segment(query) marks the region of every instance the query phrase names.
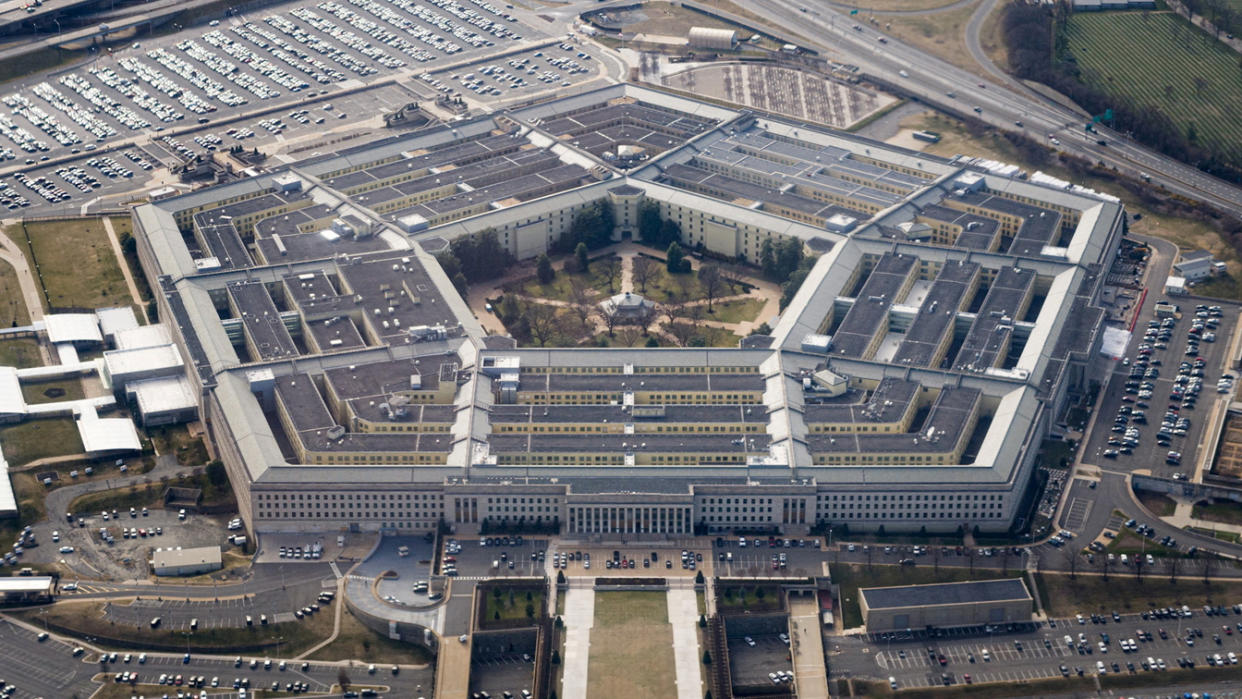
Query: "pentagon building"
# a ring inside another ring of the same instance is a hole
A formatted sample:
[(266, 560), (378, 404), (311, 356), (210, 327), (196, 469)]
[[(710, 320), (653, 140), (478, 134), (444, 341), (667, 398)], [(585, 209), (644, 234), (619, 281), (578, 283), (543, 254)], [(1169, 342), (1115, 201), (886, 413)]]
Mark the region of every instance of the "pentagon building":
[[(1051, 418), (1085, 382), (1084, 368), (1102, 333), (1101, 288), (1123, 230), (1124, 211), (1115, 200), (989, 175), (934, 157), (628, 85), (617, 86), (397, 137), (288, 165), (272, 173), (140, 206), (133, 212), (142, 264), (158, 287), (159, 316), (171, 323), (200, 393), (202, 419), (231, 477), (243, 515), (254, 530), (426, 530), (443, 521), (463, 532), (491, 523), (541, 523), (567, 533), (680, 533), (759, 529), (801, 533), (824, 521), (864, 529), (1005, 530), (1020, 513)], [(539, 255), (568, 228), (575, 212), (602, 198), (615, 204), (617, 241), (636, 235), (638, 203), (650, 200), (681, 226), (686, 247), (757, 263), (764, 240), (798, 239), (817, 262), (771, 332), (723, 349), (518, 349), (509, 338), (488, 336), (435, 260), (450, 240), (490, 227), (519, 260)]]

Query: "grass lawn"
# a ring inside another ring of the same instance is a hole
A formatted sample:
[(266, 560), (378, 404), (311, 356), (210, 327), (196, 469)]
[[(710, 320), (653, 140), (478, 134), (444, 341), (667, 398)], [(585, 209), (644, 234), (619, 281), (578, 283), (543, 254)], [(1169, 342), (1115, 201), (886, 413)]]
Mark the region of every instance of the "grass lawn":
[(543, 593), (541, 589), (533, 588), (513, 588), (506, 586), (490, 586), (485, 590), (480, 590), (480, 594), (485, 594), (482, 613), (483, 618), (479, 620), (481, 628), (486, 628), (490, 625), (508, 628), (515, 626), (533, 625), (543, 602)]
[(1064, 440), (1044, 440), (1041, 444), (1038, 457), (1042, 465), (1049, 468), (1063, 468), (1062, 463), (1064, 461), (1072, 464), (1075, 451), (1075, 447)]
[(23, 382), (21, 386), (23, 397), (27, 404), (36, 404), (84, 399), (85, 395), (81, 380), (77, 378), (34, 382)]
[(1169, 516), (1173, 515), (1176, 507), (1175, 501), (1162, 494), (1145, 491), (1138, 491), (1137, 494), (1139, 500), (1147, 509), (1155, 515), (1161, 517)]
[(780, 608), (780, 592), (779, 587), (772, 585), (752, 585), (748, 586), (734, 586), (722, 587), (717, 593), (717, 608), (719, 612), (743, 613), (752, 611), (771, 610), (776, 610)]
[(934, 55), (975, 74), (986, 75), (985, 70), (972, 60), (965, 43), (965, 27), (979, 3), (977, 1), (956, 9), (924, 15), (888, 16), (877, 18), (880, 24), (877, 28), (902, 41)]
[[(1065, 27), (1066, 48), (1081, 68), (1083, 79), (1111, 94), (1131, 99), (1177, 117), (1176, 122), (1188, 131), (1193, 127), (1200, 145), (1236, 158), (1242, 156), (1242, 125), (1236, 117), (1242, 109), (1242, 72), (1236, 52), (1171, 12), (1110, 13), (1073, 13)], [(1123, 52), (1128, 60), (1116, 61)], [(1143, 51), (1127, 50), (1142, 45)]]
[[(234, 628), (201, 629), (192, 633), (189, 640), (191, 650), (227, 652), (231, 648), (245, 645), (270, 644), (275, 656), (277, 640), (281, 639), (278, 653), (282, 657), (294, 656), (329, 636), (333, 626), (332, 614), (320, 612), (299, 621), (261, 626)], [(144, 622), (137, 626), (116, 623), (104, 615), (102, 602), (60, 602), (47, 607), (46, 619), (50, 626), (67, 630), (75, 635), (101, 636), (96, 645), (109, 648), (106, 638), (166, 644), (172, 649), (185, 648), (186, 639), (182, 632), (163, 628), (153, 629)], [(39, 609), (13, 613), (29, 623), (41, 626), (44, 618)]]
[(1234, 543), (1238, 543), (1242, 537), (1232, 532), (1220, 531), (1215, 531), (1211, 529), (1199, 527), (1189, 527), (1189, 530), (1213, 537), (1219, 540)]
[(0, 261), (0, 327), (4, 328), (26, 326), (29, 322), (29, 316), (16, 273), (11, 265), (4, 261)]
[(844, 564), (831, 566), (832, 579), (840, 586), (842, 628), (856, 628), (863, 624), (859, 602), (859, 588), (882, 587), (917, 584), (1022, 577), (1021, 570), (1011, 570), (1007, 576), (998, 570), (980, 568), (972, 575), (968, 568), (950, 568), (942, 565), (938, 573), (931, 566), (921, 565), (915, 567), (891, 565), (873, 565), (869, 571), (865, 565)]
[(146, 434), (152, 441), (157, 453), (161, 454), (176, 453), (179, 465), (199, 466), (207, 463), (208, 457), (205, 445), (200, 437), (190, 437), (188, 429), (184, 426), (150, 428)]
[(1205, 505), (1201, 504), (1196, 504), (1193, 509), (1193, 517), (1210, 521), (1229, 524), (1242, 525), (1242, 505), (1225, 501), (1220, 501)]
[[(336, 640), (309, 656), (309, 660), (333, 661), (353, 659), (369, 663), (376, 662), (417, 665), (426, 664), (430, 659), (429, 653), (419, 645), (392, 640), (376, 633), (364, 626), (347, 610), (342, 611), (340, 631)], [(326, 606), (320, 614), (331, 618), (332, 611)]]
[[(534, 276), (534, 266), (531, 267), (531, 277), (523, 283), (516, 283), (504, 286), (505, 292), (516, 293), (527, 296), (568, 302), (572, 300), (571, 289), (575, 280), (596, 291), (595, 300), (600, 301), (610, 295), (607, 275), (604, 273), (605, 265), (602, 258), (591, 262), (589, 274), (583, 274), (558, 271), (551, 283), (544, 285)], [(622, 275), (619, 270), (613, 285), (613, 293), (619, 293)]]
[[(663, 262), (657, 262), (647, 282), (645, 296), (658, 303), (673, 303), (704, 299), (705, 295), (695, 273), (669, 274)], [(639, 284), (635, 283), (635, 290), (642, 294)], [(727, 295), (732, 295), (733, 291), (724, 291)]]
[[(42, 279), (49, 307), (99, 308), (114, 305), (127, 305), (131, 302), (121, 269), (106, 235), (100, 218), (28, 223), (5, 230), (24, 252)], [(66, 255), (65, 250), (73, 250), (74, 254)]]
[(608, 591), (595, 594), (595, 616), (590, 645), (587, 695), (594, 697), (664, 697), (675, 695), (676, 678), (672, 650), (672, 629), (668, 619), (666, 594), (662, 592), (626, 592)]
[(705, 319), (728, 323), (737, 323), (745, 321), (753, 321), (763, 309), (765, 302), (758, 298), (748, 298), (714, 303), (712, 312), (707, 314)]
[[(741, 337), (726, 329), (703, 325), (690, 332), (687, 346), (694, 347), (737, 347)], [(661, 338), (663, 346), (671, 344), (667, 338)], [(687, 323), (676, 323), (683, 326)]]
[(1166, 556), (1183, 556), (1178, 551), (1165, 547), (1154, 541), (1141, 536), (1130, 529), (1123, 529), (1106, 547), (1107, 552), (1118, 554), (1150, 554), (1157, 557)]
[(1072, 581), (1068, 575), (1043, 573), (1035, 576), (1046, 611), (1054, 616), (1071, 616), (1077, 613), (1110, 613), (1114, 610), (1124, 613), (1135, 613), (1151, 608), (1185, 604), (1196, 610), (1206, 604), (1233, 604), (1242, 594), (1242, 582), (1222, 582), (1213, 580), (1205, 586), (1202, 577), (1202, 569), (1194, 561), (1181, 561), (1176, 583), (1170, 583), (1167, 569), (1146, 572), (1141, 580), (1136, 579), (1132, 567), (1117, 566), (1106, 581), (1099, 575), (1079, 575)]
[(36, 340), (29, 338), (18, 338), (0, 341), (0, 366), (10, 366), (18, 368), (26, 368), (42, 366), (42, 357)]
[(41, 458), (81, 453), (83, 448), (76, 425), (71, 418), (29, 420), (23, 423), (0, 428), (0, 443), (3, 443), (5, 457), (11, 466), (16, 467)]

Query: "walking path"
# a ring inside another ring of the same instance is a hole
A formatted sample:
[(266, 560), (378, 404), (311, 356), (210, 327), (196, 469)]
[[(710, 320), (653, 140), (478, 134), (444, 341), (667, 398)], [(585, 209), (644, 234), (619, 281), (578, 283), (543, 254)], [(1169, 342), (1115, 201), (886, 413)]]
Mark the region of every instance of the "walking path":
[(696, 592), (693, 586), (670, 588), (667, 593), (668, 618), (673, 630), (673, 649), (676, 673), (677, 699), (697, 699), (703, 695), (699, 646), (697, 630), (698, 613)]
[(815, 598), (798, 597), (789, 601), (790, 645), (797, 685), (797, 696), (801, 699), (828, 699), (829, 695), (818, 604)]
[[(43, 296), (28, 265), (26, 257), (14, 242), (5, 235), (0, 234), (0, 258), (12, 266), (16, 274), (29, 315), (32, 322), (42, 320), (44, 314), (43, 309)], [(16, 223), (16, 219), (7, 219), (2, 223), (6, 226)]]
[(566, 637), (562, 689), (560, 695), (566, 699), (585, 699), (587, 695), (587, 683), (589, 656), (590, 634), (594, 619), (595, 593), (590, 579), (582, 579), (580, 583), (572, 577), (570, 587), (566, 594), (564, 621), (566, 633)]

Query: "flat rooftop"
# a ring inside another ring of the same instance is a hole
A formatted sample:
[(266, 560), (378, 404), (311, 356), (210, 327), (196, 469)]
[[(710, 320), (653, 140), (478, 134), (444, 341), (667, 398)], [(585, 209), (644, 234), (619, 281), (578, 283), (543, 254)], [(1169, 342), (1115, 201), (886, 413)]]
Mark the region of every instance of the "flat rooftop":
[(1032, 597), (1020, 578), (874, 588), (864, 588), (860, 590), (869, 610), (964, 604), (1021, 601), (1032, 601)]
[(254, 350), (258, 352), (256, 359), (267, 360), (291, 357), (299, 354), (296, 344), (286, 327), (279, 311), (263, 283), (259, 282), (234, 282), (227, 285), (229, 295), (242, 321), (247, 335)]
[(833, 337), (831, 354), (862, 359), (876, 335), (887, 322), (889, 310), (896, 300), (896, 296), (908, 282), (917, 265), (918, 259), (912, 255), (886, 253), (879, 260), (868, 276), (852, 306), (845, 316)]
[(1018, 313), (1030, 300), (1036, 276), (1033, 271), (1006, 266), (1000, 269), (983, 302), (956, 358), (954, 366), (959, 371), (982, 371), (996, 366), (1009, 342)]
[(958, 312), (968, 299), (967, 295), (979, 273), (980, 267), (977, 263), (960, 261), (944, 265), (930, 288), (891, 363), (912, 366), (929, 366), (946, 335), (952, 331)]

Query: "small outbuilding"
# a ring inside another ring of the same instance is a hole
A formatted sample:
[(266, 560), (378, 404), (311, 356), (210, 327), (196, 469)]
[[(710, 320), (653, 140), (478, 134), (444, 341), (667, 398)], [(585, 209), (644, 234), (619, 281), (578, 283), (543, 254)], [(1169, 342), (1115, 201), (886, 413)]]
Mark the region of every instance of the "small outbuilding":
[(222, 569), (222, 558), (220, 546), (209, 547), (158, 549), (154, 551), (150, 562), (153, 573), (158, 576), (190, 576)]
[(52, 599), (55, 583), (53, 578), (49, 576), (14, 576), (10, 577), (0, 577), (0, 598), (5, 604), (45, 602)]
[(1020, 578), (860, 589), (860, 607), (867, 632), (882, 632), (970, 626), (979, 626), (1030, 622), (1033, 609), (1033, 598)]
[(723, 50), (729, 50), (734, 48), (738, 42), (737, 31), (728, 29), (704, 27), (692, 27), (688, 34), (688, 43), (690, 47)]

